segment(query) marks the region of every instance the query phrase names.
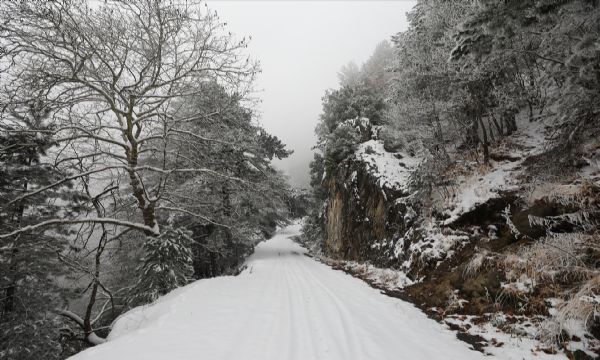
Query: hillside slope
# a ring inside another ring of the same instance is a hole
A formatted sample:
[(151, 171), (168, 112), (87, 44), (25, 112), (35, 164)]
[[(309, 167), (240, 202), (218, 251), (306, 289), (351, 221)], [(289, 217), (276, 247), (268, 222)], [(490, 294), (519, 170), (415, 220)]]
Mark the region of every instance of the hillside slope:
[(517, 118), (518, 131), (490, 147), (490, 162), (485, 164), (465, 156), (453, 156), (456, 160), (442, 175), (450, 181), (425, 196), (414, 190), (412, 183), (419, 170), (418, 160), (403, 153), (387, 152), (381, 140), (374, 139), (360, 144), (357, 151), (346, 159), (326, 181), (328, 192), (323, 219), (324, 223), (323, 259), (405, 298), (409, 298), (428, 313), (456, 329), (475, 336), (483, 346), (492, 346), (503, 333), (533, 340), (530, 350), (556, 353), (553, 343), (558, 339), (568, 351), (584, 358), (598, 356), (597, 321), (600, 307), (597, 298), (600, 254), (596, 229), (600, 223), (600, 167), (588, 157), (600, 146), (593, 138), (581, 147), (587, 152), (579, 155), (581, 161), (553, 165), (561, 168), (562, 173), (540, 167), (548, 162), (547, 144), (551, 129), (542, 121), (530, 122), (525, 113)]

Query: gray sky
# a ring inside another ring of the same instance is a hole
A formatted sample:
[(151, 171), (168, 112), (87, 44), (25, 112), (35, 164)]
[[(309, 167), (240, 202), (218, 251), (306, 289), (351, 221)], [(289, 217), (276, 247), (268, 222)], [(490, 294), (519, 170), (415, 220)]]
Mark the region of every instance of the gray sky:
[(252, 36), (248, 51), (253, 58), (260, 61), (262, 70), (257, 83), (258, 94), (262, 101), (258, 108), (262, 112), (261, 123), (268, 131), (277, 136), (294, 151), (293, 156), (275, 164), (289, 174), (292, 185), (308, 187), (308, 164), (312, 158), (312, 147), (315, 143), (314, 129), (321, 111), (321, 99), (326, 89), (338, 87), (337, 73), (341, 67), (351, 61), (361, 64), (369, 57), (378, 43), (407, 28), (406, 13), (414, 6), (415, 1), (228, 1), (208, 0), (208, 6), (218, 12), (220, 18), (228, 24), (228, 29), (239, 37)]

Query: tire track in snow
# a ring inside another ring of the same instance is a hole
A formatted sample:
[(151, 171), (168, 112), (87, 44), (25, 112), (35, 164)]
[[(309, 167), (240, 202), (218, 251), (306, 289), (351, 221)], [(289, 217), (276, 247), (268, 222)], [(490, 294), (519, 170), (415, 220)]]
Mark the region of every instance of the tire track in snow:
[[(289, 265), (296, 271), (297, 284), (303, 287), (303, 293), (309, 293), (322, 301), (326, 299), (332, 300), (330, 303), (320, 303), (320, 316), (315, 317), (318, 322), (323, 322), (323, 319), (329, 320), (326, 326), (330, 328), (335, 325), (338, 331), (332, 333), (338, 336), (333, 343), (337, 345), (337, 354), (345, 354), (341, 359), (363, 354), (360, 344), (361, 342), (354, 329), (354, 324), (351, 324), (349, 313), (343, 306), (339, 300), (325, 287), (321, 284), (319, 279), (312, 274), (302, 265), (302, 261), (298, 260)], [(311, 278), (313, 280), (308, 282), (307, 278)], [(319, 294), (324, 294), (325, 296), (318, 297)], [(321, 289), (315, 289), (316, 285)], [(328, 311), (324, 311), (326, 306)], [(331, 316), (333, 312), (336, 316)]]
[[(311, 328), (307, 318), (302, 310), (305, 308), (303, 301), (303, 294), (298, 287), (298, 278), (290, 264), (294, 262), (294, 258), (290, 258), (283, 270), (286, 276), (287, 301), (290, 319), (289, 325), (289, 336), (291, 344), (287, 350), (288, 355), (288, 359), (299, 359), (297, 354), (304, 348), (304, 353), (312, 358), (317, 359), (315, 351), (314, 340), (310, 330)], [(289, 254), (288, 257), (294, 255)]]
[[(74, 356), (72, 360), (199, 360), (398, 360), (402, 359), (459, 360), (484, 359), (483, 354), (469, 350), (467, 344), (458, 341), (454, 334), (426, 316), (412, 305), (383, 295), (361, 281), (304, 256), (305, 250), (288, 238), (299, 231), (296, 227), (282, 231), (272, 239), (259, 245), (248, 261), (248, 269), (236, 277), (228, 276), (198, 281), (186, 287), (177, 290), (152, 304), (123, 315), (113, 330), (116, 335), (107, 342)], [(147, 321), (135, 321), (147, 317)]]
[[(258, 334), (265, 334), (265, 328), (269, 327), (264, 315), (264, 312), (259, 311), (264, 309), (264, 301), (266, 297), (273, 297), (272, 290), (276, 289), (281, 293), (280, 287), (273, 287), (273, 284), (277, 283), (277, 278), (282, 275), (278, 272), (274, 271), (269, 273), (266, 279), (256, 279), (248, 269), (242, 276), (248, 276), (248, 281), (252, 282), (255, 286), (260, 285), (260, 290), (254, 291), (257, 288), (253, 287), (252, 297), (244, 296), (246, 311), (239, 311), (235, 314), (239, 314), (241, 319), (230, 325), (235, 326), (235, 335), (233, 338), (238, 339), (235, 346), (231, 346), (226, 349), (221, 359), (225, 360), (232, 359), (242, 359), (260, 350), (255, 348), (260, 346), (260, 342), (248, 336), (249, 330), (257, 326), (261, 327), (263, 331), (253, 331)], [(252, 272), (260, 270), (260, 266), (252, 267)], [(274, 267), (280, 267), (281, 263), (279, 259)], [(244, 279), (239, 276), (235, 279)]]

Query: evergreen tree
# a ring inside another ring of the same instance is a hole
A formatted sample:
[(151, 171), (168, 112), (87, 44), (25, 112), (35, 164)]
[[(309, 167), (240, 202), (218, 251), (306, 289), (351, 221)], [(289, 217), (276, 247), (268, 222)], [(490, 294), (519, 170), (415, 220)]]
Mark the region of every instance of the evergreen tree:
[[(66, 237), (67, 229), (59, 228), (52, 234), (40, 230), (25, 231), (13, 236), (0, 238), (0, 355), (13, 359), (26, 358), (58, 358), (62, 350), (59, 342), (58, 321), (53, 309), (60, 306), (65, 293), (56, 283), (56, 278), (65, 271), (56, 256), (67, 247)], [(62, 178), (49, 163), (45, 163), (45, 157), (55, 144), (51, 131), (54, 125), (48, 121), (51, 110), (41, 98), (35, 98), (20, 106), (3, 113), (0, 123), (0, 233), (10, 233), (17, 229), (26, 227), (60, 215), (72, 216), (80, 210), (81, 195), (67, 182), (48, 191), (25, 198), (20, 197), (25, 193), (48, 186)]]
[(192, 278), (193, 273), (191, 245), (193, 241), (191, 237), (191, 232), (180, 228), (166, 227), (159, 237), (148, 237), (144, 243), (144, 249), (145, 255), (141, 262), (143, 262), (138, 271), (140, 278), (132, 292), (132, 304), (142, 304), (152, 302), (160, 296), (164, 295), (173, 290), (189, 283)]
[(451, 54), (453, 59), (464, 66), (474, 69), (482, 67), (508, 69), (501, 75), (512, 74), (514, 87), (505, 87), (504, 97), (510, 105), (508, 109), (509, 113), (520, 107), (519, 100), (524, 101), (528, 108), (530, 121), (555, 115), (543, 113), (548, 108), (557, 109), (555, 125), (558, 135), (555, 144), (562, 150), (556, 153), (561, 157), (572, 157), (573, 151), (561, 151), (566, 149), (577, 150), (581, 141), (597, 135), (597, 127), (600, 80), (600, 61), (597, 55), (597, 44), (600, 37), (600, 6), (597, 1), (562, 1), (558, 0), (538, 1), (490, 1), (482, 3), (466, 19), (456, 37), (456, 45)]

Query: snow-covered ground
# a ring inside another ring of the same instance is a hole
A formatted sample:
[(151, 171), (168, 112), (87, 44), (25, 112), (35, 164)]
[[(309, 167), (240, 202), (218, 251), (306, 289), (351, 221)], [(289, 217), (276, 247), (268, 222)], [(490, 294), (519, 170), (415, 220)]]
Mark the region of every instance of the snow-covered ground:
[(237, 277), (221, 277), (199, 281), (174, 291), (151, 305), (134, 309), (117, 320), (107, 343), (87, 350), (71, 358), (79, 360), (101, 360), (138, 359), (150, 360), (223, 359), (331, 360), (464, 359), (483, 359), (484, 355), (469, 349), (469, 345), (456, 339), (455, 334), (427, 317), (412, 304), (383, 295), (362, 281), (320, 263), (304, 255), (306, 250), (289, 239), (299, 232), (299, 225), (294, 225), (282, 230), (272, 239), (259, 245), (255, 253), (247, 262), (247, 269)]
[(540, 154), (547, 150), (546, 127), (542, 121), (530, 123), (525, 113), (521, 113), (517, 118), (519, 130), (503, 141), (498, 147), (494, 147), (491, 151), (505, 156), (512, 159), (498, 161), (490, 160), (489, 166), (481, 166), (477, 164), (470, 164), (473, 168), (468, 175), (451, 175), (456, 183), (453, 196), (446, 199), (443, 211), (448, 217), (443, 223), (443, 225), (451, 224), (464, 214), (493, 198), (499, 197), (500, 192), (520, 190), (519, 178), (523, 171), (523, 163), (528, 157)]
[(368, 170), (377, 180), (377, 185), (382, 188), (387, 188), (397, 190), (407, 191), (409, 182), (409, 178), (412, 173), (419, 165), (421, 159), (412, 157), (405, 153), (390, 153), (385, 150), (383, 142), (379, 140), (370, 140), (360, 144), (355, 154), (356, 158), (361, 161), (366, 165)]

